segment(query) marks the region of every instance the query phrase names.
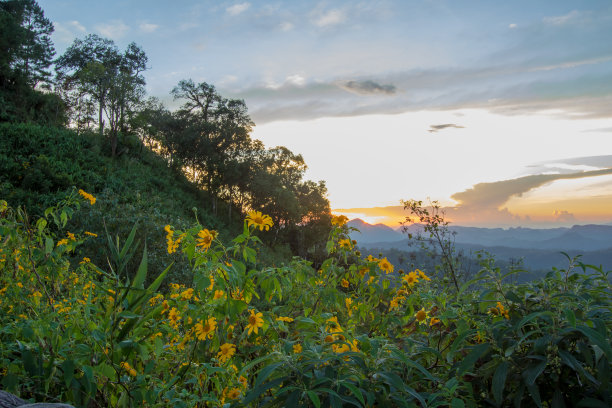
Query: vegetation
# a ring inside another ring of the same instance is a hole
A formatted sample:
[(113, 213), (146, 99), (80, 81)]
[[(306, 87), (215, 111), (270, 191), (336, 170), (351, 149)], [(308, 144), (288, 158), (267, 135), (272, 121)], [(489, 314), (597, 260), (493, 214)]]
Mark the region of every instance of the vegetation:
[(607, 271), (570, 258), (569, 268), (551, 271), (544, 279), (518, 285), (507, 279), (519, 270), (502, 273), (491, 257), (482, 256), (477, 274), (470, 276), (458, 262), (443, 214), (423, 208), (421, 202), (405, 202), (422, 224), (441, 253), (440, 264), (429, 269), (400, 270), (388, 258), (362, 254), (350, 239), (345, 217), (331, 217), (324, 182), (303, 181), (306, 166), (302, 157), (281, 146), (269, 149), (249, 137), (253, 125), (244, 101), (223, 98), (211, 84), (181, 80), (171, 94), (184, 105), (172, 113), (155, 99), (145, 99), (143, 70), (147, 69), (147, 54), (135, 43), (120, 51), (112, 41), (92, 35), (77, 41), (56, 61), (49, 36), (54, 28), (34, 0), (0, 0), (0, 279), (0, 387), (32, 401), (68, 402), (78, 407), (190, 407), (251, 406), (356, 407), (612, 406), (611, 289)]
[[(83, 191), (73, 194), (36, 220), (2, 203), (0, 208), (2, 319), (2, 387), (30, 399), (68, 401), (78, 406), (352, 406), (609, 406), (612, 401), (611, 376), (611, 290), (606, 272), (592, 266), (554, 271), (541, 281), (519, 285), (507, 285), (491, 259), (483, 259), (481, 272), (458, 291), (422, 271), (395, 271), (389, 260), (363, 256), (356, 251), (340, 216), (327, 242), (329, 256), (318, 270), (300, 258), (283, 267), (270, 267), (259, 262), (257, 234), (271, 227), (272, 219), (256, 211), (247, 215), (242, 232), (225, 246), (214, 231), (198, 224), (183, 230), (166, 225), (167, 268), (147, 286), (148, 253), (145, 248), (135, 272), (129, 270), (130, 258), (135, 255), (136, 227), (124, 242), (108, 237), (109, 266), (102, 268), (86, 257), (76, 261), (69, 255), (100, 232), (64, 230), (72, 213), (81, 206), (99, 206), (101, 200)], [(169, 292), (158, 292), (162, 280), (169, 278), (174, 254), (184, 255), (193, 271), (192, 285), (171, 283)]]

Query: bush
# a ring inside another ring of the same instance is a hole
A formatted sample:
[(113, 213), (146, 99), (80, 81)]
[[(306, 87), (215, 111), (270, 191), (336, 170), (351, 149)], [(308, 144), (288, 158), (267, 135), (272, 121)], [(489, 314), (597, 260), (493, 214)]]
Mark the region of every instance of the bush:
[[(146, 284), (150, 262), (146, 246), (138, 263), (130, 262), (137, 252), (135, 227), (124, 242), (107, 236), (108, 267), (97, 266), (88, 258), (71, 263), (71, 254), (100, 231), (66, 232), (69, 219), (81, 206), (96, 209), (74, 193), (33, 221), (22, 211), (0, 203), (1, 275), (0, 382), (5, 389), (32, 400), (66, 401), (80, 407), (111, 406), (312, 406), (317, 407), (364, 406), (611, 406), (611, 293), (607, 275), (601, 269), (578, 263), (578, 269), (554, 270), (542, 281), (510, 286), (491, 259), (483, 259), (481, 272), (457, 291), (431, 278), (423, 270), (399, 271), (385, 258), (363, 257), (354, 247), (342, 218), (337, 218), (327, 244), (328, 256), (318, 271), (299, 257), (281, 268), (261, 264), (256, 233), (272, 226), (271, 218), (252, 212), (244, 222), (242, 233), (224, 245), (215, 232), (199, 224), (187, 228), (163, 227), (163, 244), (167, 253), (163, 272)], [(194, 277), (190, 284), (170, 282), (167, 293), (159, 291), (162, 280), (168, 278), (174, 257), (183, 257)]]

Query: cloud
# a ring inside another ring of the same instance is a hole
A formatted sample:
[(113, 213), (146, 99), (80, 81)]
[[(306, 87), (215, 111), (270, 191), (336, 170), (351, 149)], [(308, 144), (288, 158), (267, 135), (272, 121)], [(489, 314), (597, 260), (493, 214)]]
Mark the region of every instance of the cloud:
[(226, 12), (231, 15), (234, 16), (238, 15), (244, 12), (250, 8), (251, 4), (247, 2), (243, 2), (245, 3), (239, 3), (232, 6), (226, 8)]
[(325, 12), (315, 12), (312, 20), (313, 24), (319, 27), (325, 28), (340, 24), (346, 20), (346, 16), (345, 12), (339, 9), (333, 9)]
[(294, 28), (294, 24), (290, 22), (282, 22), (279, 26), (280, 30), (286, 32), (291, 30)]
[(576, 10), (574, 10), (565, 15), (545, 17), (543, 18), (543, 22), (547, 24), (554, 25), (563, 25), (576, 20), (582, 14)]
[(159, 28), (159, 25), (154, 24), (150, 23), (143, 23), (139, 25), (139, 27), (140, 31), (144, 33), (151, 33), (155, 31)]
[(462, 126), (454, 124), (443, 124), (439, 125), (430, 125), (430, 129), (428, 131), (431, 133), (435, 133), (441, 130), (448, 128), (464, 128), (464, 126)]
[(516, 196), (520, 198), (523, 194), (556, 180), (569, 179), (577, 179), (612, 174), (612, 167), (600, 170), (586, 171), (563, 174), (542, 174), (530, 175), (512, 179), (486, 183), (480, 183), (462, 192), (456, 193), (450, 197), (459, 203), (455, 208), (462, 209), (467, 209), (471, 212), (476, 212), (487, 209), (492, 210), (496, 210), (503, 206), (509, 199)]
[(72, 20), (64, 23), (60, 22), (55, 22), (53, 23), (55, 31), (54, 30), (54, 35), (59, 41), (64, 42), (70, 42), (76, 37), (83, 34), (87, 31), (85, 27), (77, 20)]
[(371, 80), (367, 80), (361, 81), (350, 80), (339, 85), (342, 89), (358, 94), (385, 94), (390, 95), (396, 93), (396, 87), (390, 84), (382, 85)]
[(604, 133), (612, 132), (612, 127), (609, 127), (605, 128), (600, 128), (584, 130), (583, 132), (606, 132)]
[(512, 23), (507, 26), (511, 29), (517, 28), (517, 24), (513, 23)]
[(577, 221), (575, 215), (565, 210), (555, 210), (552, 215), (553, 215), (555, 222), (568, 223), (572, 223)]
[(120, 20), (114, 20), (107, 23), (102, 23), (95, 26), (95, 29), (103, 36), (114, 40), (122, 38), (130, 29), (130, 27)]

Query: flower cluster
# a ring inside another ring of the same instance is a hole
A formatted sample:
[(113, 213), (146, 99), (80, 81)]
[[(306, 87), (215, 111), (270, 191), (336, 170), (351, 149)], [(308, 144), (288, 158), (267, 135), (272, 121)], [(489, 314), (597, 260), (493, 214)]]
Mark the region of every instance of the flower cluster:
[(78, 192), (82, 197), (90, 202), (90, 205), (94, 205), (96, 202), (96, 198), (92, 195), (88, 193), (81, 189), (79, 189)]

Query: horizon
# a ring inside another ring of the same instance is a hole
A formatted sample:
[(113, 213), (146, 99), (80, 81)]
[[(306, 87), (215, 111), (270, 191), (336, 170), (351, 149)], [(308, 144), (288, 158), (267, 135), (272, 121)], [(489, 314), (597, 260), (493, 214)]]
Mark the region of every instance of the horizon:
[(325, 180), (333, 212), (355, 214), (390, 223), (400, 216), (396, 209), (401, 199), (440, 200), (453, 222), (473, 226), (555, 226), (612, 222), (612, 150), (612, 45), (600, 39), (612, 37), (612, 5), (607, 1), (575, 2), (565, 1), (494, 3), (484, 1), (456, 2), (449, 1), (303, 2), (232, 1), (222, 2), (183, 1), (170, 9), (158, 2), (95, 2), (40, 0), (40, 5), (55, 26), (54, 41), (58, 56), (77, 38), (93, 33), (113, 39), (121, 48), (133, 41), (142, 46), (149, 57), (150, 69), (145, 72), (148, 95), (159, 97), (170, 109), (177, 106), (168, 93), (182, 78), (215, 85), (223, 96), (244, 99), (256, 125), (251, 135), (269, 147), (283, 145), (305, 158), (310, 180)]

